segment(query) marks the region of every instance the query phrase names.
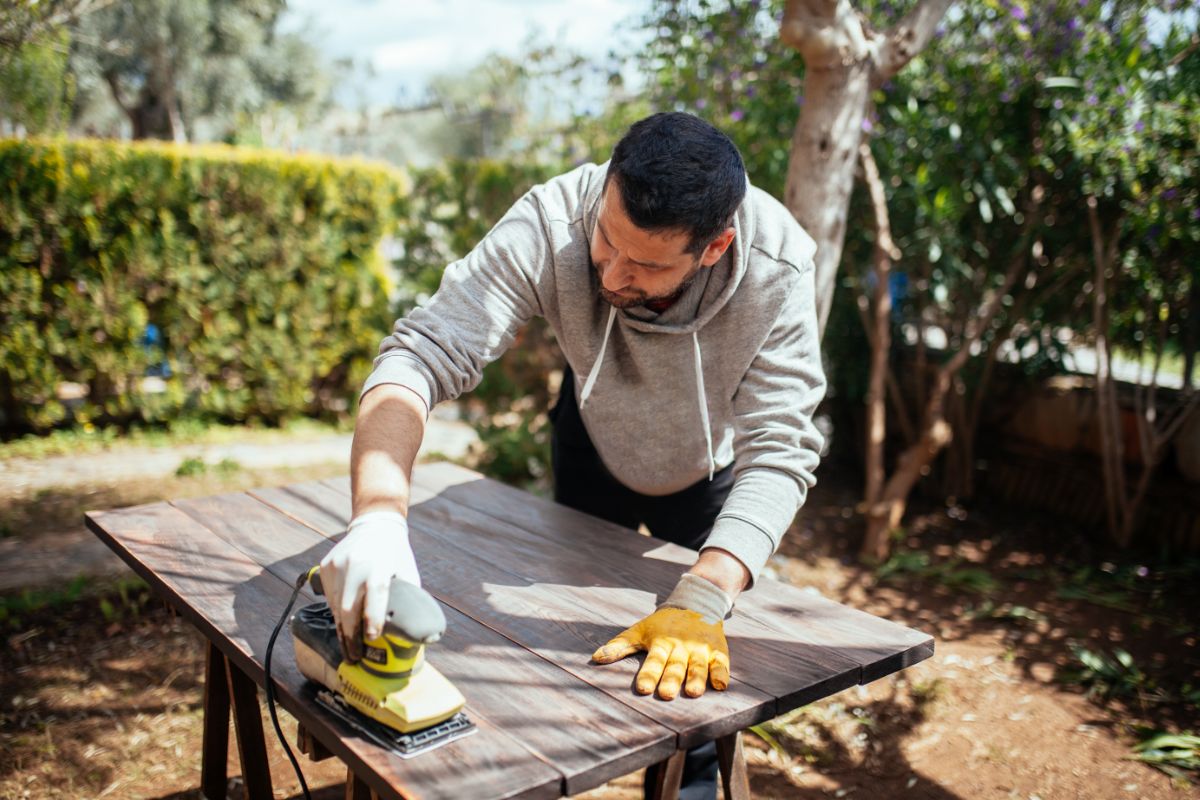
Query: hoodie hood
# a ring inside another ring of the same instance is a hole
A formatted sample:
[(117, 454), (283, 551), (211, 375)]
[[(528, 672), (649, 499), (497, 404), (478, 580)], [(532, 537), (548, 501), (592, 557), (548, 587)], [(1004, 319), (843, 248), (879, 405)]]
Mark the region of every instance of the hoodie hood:
[[(735, 214), (732, 225), (735, 231), (734, 240), (718, 262), (706, 269), (702, 269), (672, 306), (660, 314), (644, 307), (617, 310), (616, 319), (632, 330), (648, 333), (677, 334), (693, 334), (701, 329), (728, 304), (737, 291), (747, 271), (753, 242), (749, 232), (754, 231), (754, 210), (750, 198), (751, 187), (748, 182), (746, 197)], [(604, 185), (610, 162), (604, 162), (593, 174), (585, 195), (584, 210), (584, 233), (589, 245), (599, 213)], [(599, 281), (596, 277), (598, 302), (608, 305), (599, 295)]]

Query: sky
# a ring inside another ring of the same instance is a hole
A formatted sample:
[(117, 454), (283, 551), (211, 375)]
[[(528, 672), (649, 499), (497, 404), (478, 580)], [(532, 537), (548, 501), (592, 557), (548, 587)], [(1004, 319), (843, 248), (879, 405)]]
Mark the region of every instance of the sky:
[(539, 40), (564, 45), (590, 57), (601, 59), (613, 47), (635, 34), (636, 22), (647, 9), (646, 0), (342, 0), (291, 0), (280, 26), (285, 31), (307, 31), (307, 38), (318, 46), (330, 61), (348, 56), (359, 63), (372, 62), (376, 75), (359, 86), (342, 87), (337, 96), (346, 104), (361, 96), (370, 106), (393, 104), (402, 95), (412, 102), (422, 97), (427, 80), (440, 73), (462, 71), (478, 62), (491, 51), (516, 56), (532, 30), (540, 34)]

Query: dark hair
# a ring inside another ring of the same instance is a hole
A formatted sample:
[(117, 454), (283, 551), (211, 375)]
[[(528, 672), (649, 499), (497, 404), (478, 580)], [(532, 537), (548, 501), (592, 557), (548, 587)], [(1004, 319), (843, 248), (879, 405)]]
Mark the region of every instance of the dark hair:
[(686, 113), (666, 112), (653, 115), (634, 124), (615, 147), (606, 178), (606, 188), (611, 178), (618, 186), (626, 214), (637, 227), (652, 231), (678, 230), (691, 235), (687, 252), (697, 256), (729, 225), (746, 192), (745, 168), (739, 150), (726, 135), (702, 119)]

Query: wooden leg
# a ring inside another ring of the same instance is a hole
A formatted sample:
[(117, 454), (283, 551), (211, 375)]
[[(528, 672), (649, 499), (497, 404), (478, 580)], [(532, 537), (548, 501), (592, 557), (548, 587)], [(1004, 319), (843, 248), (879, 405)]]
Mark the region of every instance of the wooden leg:
[(348, 767), (345, 788), (345, 800), (378, 800), (378, 795), (363, 781), (356, 776)]
[(207, 651), (203, 713), (203, 727), (201, 773), (201, 793), (206, 800), (225, 800), (227, 789), (228, 732), (230, 717), (229, 686), (225, 668), (225, 656), (210, 641)]
[(678, 750), (661, 764), (657, 776), (657, 780), (653, 789), (652, 800), (677, 800), (679, 794), (687, 750)]
[(255, 683), (227, 658), (225, 664), (241, 764), (246, 800), (272, 800), (273, 794), (262, 724), (262, 718)]
[(301, 722), (297, 728), (297, 749), (302, 753), (306, 755), (313, 761), (321, 761), (333, 757), (333, 753), (328, 750), (321, 742), (312, 735)]
[(742, 743), (741, 731), (718, 739), (716, 743), (720, 771), (725, 800), (749, 800), (751, 796), (749, 788), (748, 775)]

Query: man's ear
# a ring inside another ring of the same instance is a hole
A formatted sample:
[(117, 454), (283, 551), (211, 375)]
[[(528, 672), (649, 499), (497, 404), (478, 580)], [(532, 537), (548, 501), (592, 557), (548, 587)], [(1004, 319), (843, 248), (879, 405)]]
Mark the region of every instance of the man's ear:
[(735, 236), (735, 229), (732, 227), (727, 228), (708, 245), (702, 254), (700, 261), (701, 266), (710, 267), (714, 264), (721, 258), (732, 242)]

